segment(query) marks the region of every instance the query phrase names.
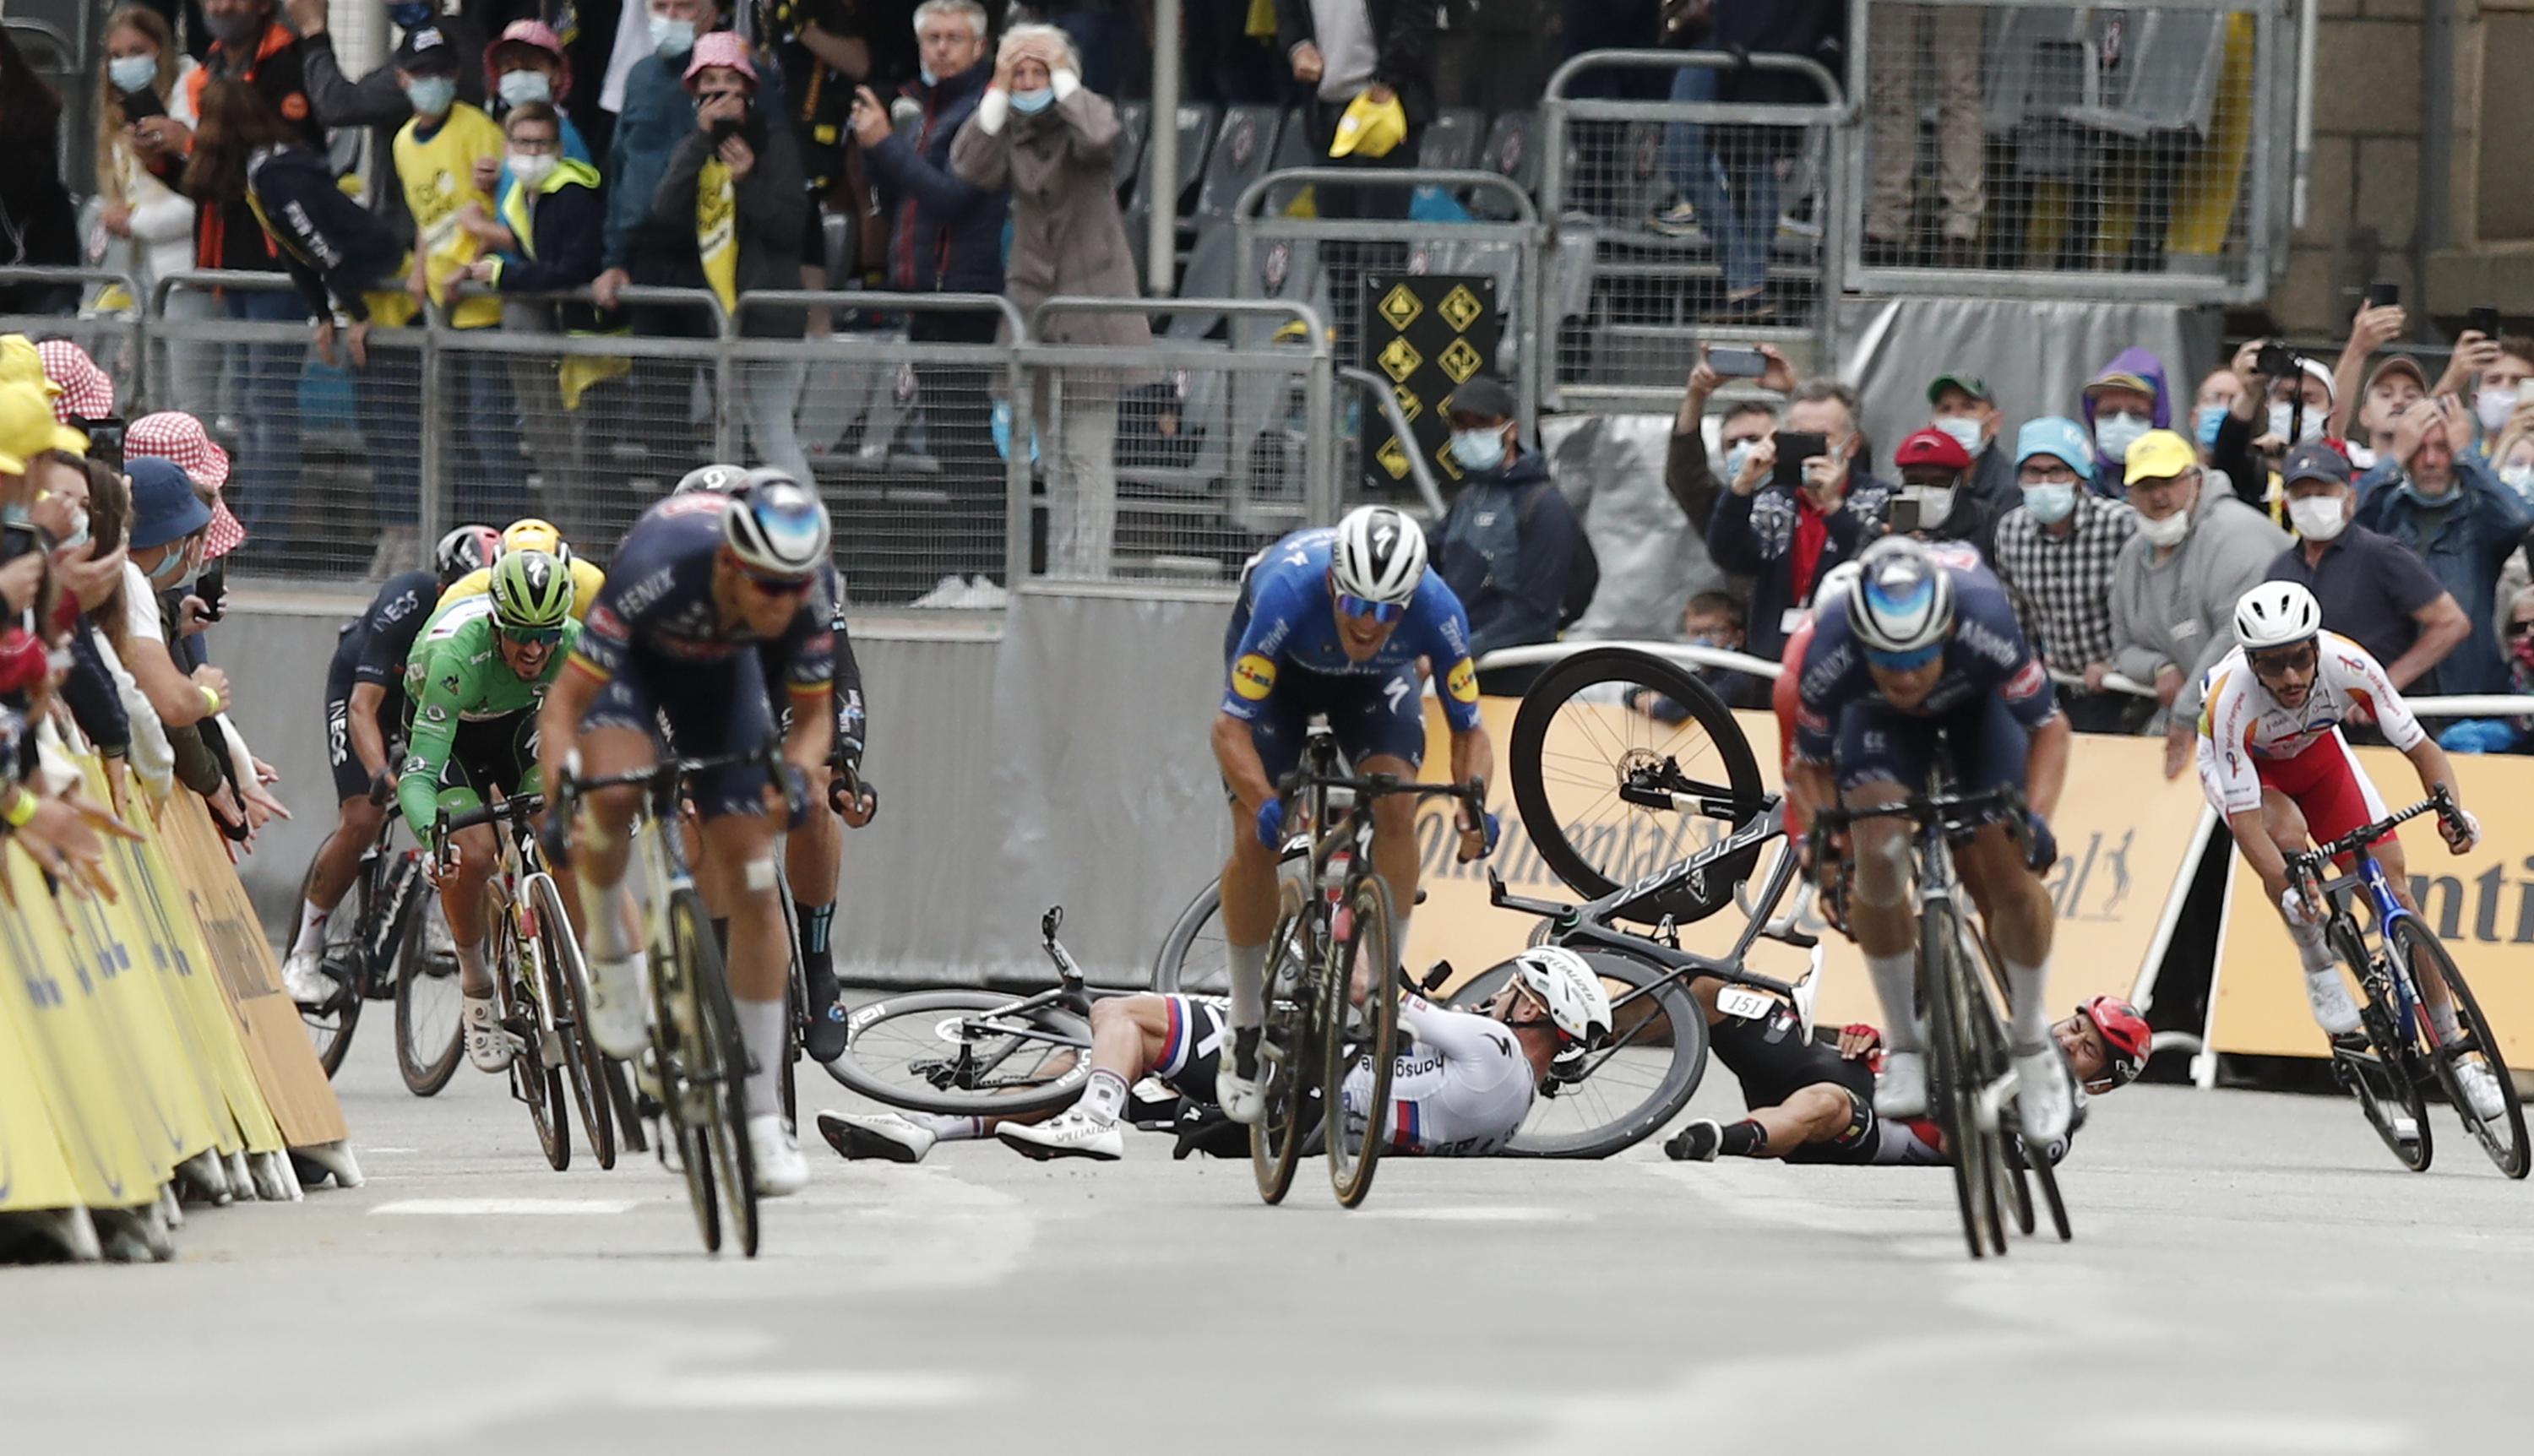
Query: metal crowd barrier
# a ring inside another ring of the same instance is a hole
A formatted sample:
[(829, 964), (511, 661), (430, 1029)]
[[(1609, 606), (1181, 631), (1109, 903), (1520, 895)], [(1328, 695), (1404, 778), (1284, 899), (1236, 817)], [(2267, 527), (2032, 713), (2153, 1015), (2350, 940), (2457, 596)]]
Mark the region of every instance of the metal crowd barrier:
[[(0, 334), (18, 333), (35, 336), (63, 336), (77, 341), (114, 382), (118, 401), (140, 395), (148, 374), (140, 320), (142, 288), (130, 274), (115, 270), (0, 267), (0, 296), (21, 303), (30, 301), (29, 294), (50, 290), (73, 301), (75, 316), (0, 309)], [(108, 311), (101, 307), (105, 290), (118, 290), (134, 304), (129, 310)]]

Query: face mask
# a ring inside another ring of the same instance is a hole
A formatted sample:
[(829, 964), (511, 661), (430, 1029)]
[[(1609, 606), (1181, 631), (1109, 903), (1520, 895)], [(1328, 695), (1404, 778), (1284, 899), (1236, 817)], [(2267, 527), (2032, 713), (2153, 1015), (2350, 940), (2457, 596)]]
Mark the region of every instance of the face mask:
[(2045, 525), (2058, 523), (2072, 514), (2077, 504), (2076, 487), (2073, 483), (2041, 483), (2022, 488), (2022, 498), (2025, 509), (2038, 521)]
[(2342, 499), (2337, 495), (2291, 499), (2287, 504), (2288, 516), (2298, 533), (2308, 541), (2329, 542), (2342, 532), (2346, 524)]
[(2179, 545), (2189, 533), (2191, 522), (2187, 510), (2159, 519), (2140, 518), (2139, 531), (2153, 546), (2164, 548)]
[(2496, 434), (2504, 430), (2508, 419), (2517, 407), (2520, 395), (2517, 390), (2484, 389), (2477, 395), (2475, 408), (2478, 420), (2486, 432)]
[(551, 154), (533, 154), (511, 152), (507, 158), (509, 169), (519, 184), (534, 193), (556, 170), (558, 158)]
[(1741, 441), (1733, 444), (1728, 450), (1724, 459), (1722, 478), (1728, 484), (1739, 477), (1754, 449), (1753, 442)]
[(2128, 449), (2150, 429), (2148, 420), (2133, 414), (2117, 413), (2102, 417), (2096, 422), (2095, 437), (2098, 450), (2105, 459), (2117, 463), (2124, 461)]
[(552, 81), (542, 72), (522, 69), (506, 72), (499, 79), (498, 90), (502, 100), (510, 106), (552, 101)]
[(388, 15), (392, 24), (401, 30), (410, 30), (427, 24), (433, 17), (435, 7), (426, 0), (404, 0), (404, 3), (392, 4), (388, 8)]
[(2352, 443), (2346, 449), (2355, 471), (2363, 473), (2374, 468), (2379, 462), (2380, 458), (2377, 453), (2370, 448)]
[(691, 51), (694, 43), (695, 30), (694, 22), (683, 20), (672, 20), (656, 15), (648, 17), (648, 29), (655, 52), (672, 57), (685, 55)]
[(1957, 487), (1913, 486), (1902, 491), (1902, 498), (1916, 501), (1919, 507), (1919, 523), (1921, 529), (1931, 530), (1941, 525), (1949, 516), (1957, 496)]
[(453, 78), (434, 76), (414, 79), (407, 88), (408, 100), (416, 114), (423, 117), (438, 117), (447, 114), (456, 97), (456, 84)]
[(940, 78), (932, 70), (928, 67), (921, 67), (919, 71), (919, 79), (925, 87), (930, 88), (937, 86)]
[(1936, 418), (1931, 422), (1933, 427), (1947, 435), (1963, 448), (1966, 454), (1977, 456), (1983, 449), (1982, 428), (1979, 421), (1966, 417), (1953, 416)]
[(2534, 501), (2534, 461), (2503, 467), (2499, 473), (2501, 481), (2521, 496)]
[(250, 11), (242, 14), (206, 15), (207, 26), (216, 40), (224, 44), (233, 45), (246, 41), (260, 33), (265, 23), (262, 16)]
[(2323, 433), (2323, 412), (2311, 406), (2305, 408), (2300, 427), (2294, 437), (2290, 436), (2292, 405), (2287, 401), (2272, 401), (2268, 407), (2268, 434), (2293, 444), (2319, 439)]
[(185, 573), (187, 552), (180, 547), (174, 550), (155, 568), (149, 570), (148, 576), (152, 585), (160, 587), (172, 586), (182, 579)]
[(2229, 406), (2222, 404), (2208, 404), (2201, 407), (2197, 412), (2195, 433), (2197, 442), (2202, 450), (2212, 449), (2218, 432), (2229, 413)]
[(108, 67), (108, 78), (111, 85), (119, 91), (130, 93), (152, 88), (157, 76), (157, 62), (155, 56), (127, 56), (110, 59)]
[(1034, 90), (1018, 91), (1011, 93), (1011, 106), (1023, 114), (1036, 114), (1042, 112), (1052, 105), (1055, 99), (1052, 88), (1043, 88)]
[(1501, 465), (1506, 453), (1505, 442), (1500, 428), (1483, 428), (1453, 432), (1451, 449), (1455, 456), (1465, 467), (1477, 472), (1492, 472)]
[(2429, 510), (2442, 510), (2454, 504), (2462, 498), (2463, 492), (2451, 484), (2442, 494), (2430, 495), (2420, 490), (2416, 483), (2406, 478), (2398, 486), (2399, 493), (2413, 504)]
[(89, 543), (91, 538), (90, 515), (84, 508), (73, 507), (73, 523), (72, 533), (58, 544), (60, 549), (74, 550)]

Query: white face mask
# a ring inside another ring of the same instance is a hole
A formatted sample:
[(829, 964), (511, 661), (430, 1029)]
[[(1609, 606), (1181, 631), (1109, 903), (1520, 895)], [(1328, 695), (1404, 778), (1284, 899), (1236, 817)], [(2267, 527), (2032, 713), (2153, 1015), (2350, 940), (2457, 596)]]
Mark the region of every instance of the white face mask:
[(2115, 463), (2124, 461), (2128, 449), (2150, 429), (2150, 421), (2137, 414), (2116, 413), (2103, 416), (2097, 420), (2095, 428), (2096, 445), (2103, 457)]
[(559, 159), (551, 153), (525, 153), (513, 151), (508, 153), (507, 160), (510, 171), (522, 187), (534, 192), (552, 175)]
[(117, 90), (127, 92), (140, 91), (153, 87), (157, 76), (157, 59), (153, 54), (112, 58), (108, 65), (108, 79)]
[(2165, 548), (2179, 545), (2189, 533), (2191, 521), (2188, 511), (2182, 511), (2161, 518), (2148, 518), (2142, 514), (2139, 524), (2140, 533), (2153, 546)]
[(2478, 393), (2475, 405), (2477, 418), (2485, 431), (2495, 435), (2504, 430), (2508, 419), (2518, 406), (2520, 395), (2518, 390), (2486, 388)]
[(2274, 400), (2268, 406), (2268, 434), (2292, 444), (2320, 439), (2323, 433), (2323, 415), (2328, 410), (2307, 405), (2294, 438), (2290, 438), (2292, 407), (2290, 401)]
[(1966, 453), (1976, 457), (1983, 450), (1982, 427), (1978, 420), (1961, 416), (1937, 417), (1931, 421), (1932, 427), (1944, 433), (1960, 444)]
[(498, 82), (498, 92), (507, 106), (517, 106), (535, 102), (552, 102), (552, 80), (542, 72), (524, 69), (517, 69), (503, 73)]
[(695, 25), (690, 20), (674, 20), (654, 14), (647, 17), (647, 26), (655, 52), (667, 57), (684, 56), (693, 50), (695, 36)]
[(1932, 530), (1940, 526), (1949, 516), (1958, 493), (1956, 487), (1910, 486), (1901, 491), (1901, 499), (1916, 501), (1919, 508), (1919, 529)]
[(2308, 541), (2328, 542), (2342, 532), (2346, 524), (2343, 497), (2336, 494), (2290, 499), (2287, 504), (2287, 515), (2298, 533)]
[(2534, 501), (2534, 461), (2503, 466), (2499, 472), (2500, 480), (2522, 497)]

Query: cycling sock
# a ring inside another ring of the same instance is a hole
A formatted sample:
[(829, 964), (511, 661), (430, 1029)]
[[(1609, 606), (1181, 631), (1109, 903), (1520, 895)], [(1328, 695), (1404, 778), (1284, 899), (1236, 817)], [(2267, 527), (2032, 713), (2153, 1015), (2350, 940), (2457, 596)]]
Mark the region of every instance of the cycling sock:
[(1393, 897), (1393, 913), (1389, 916), (1392, 955), (1395, 963), (1405, 966), (1408, 952), (1410, 920), (1410, 910), (1401, 907), (1401, 901)]
[(834, 978), (830, 932), (835, 906), (830, 902), (822, 905), (796, 903), (796, 921), (804, 961), (805, 979), (814, 1001), (832, 1001), (834, 998)]
[(2012, 1024), (2011, 1039), (2019, 1050), (2046, 1045), (2049, 1041), (2049, 1022), (2046, 1002), (2048, 965), (2024, 966), (2002, 956), (2005, 977), (2012, 1005)]
[(979, 1139), (985, 1135), (987, 1119), (978, 1117), (912, 1113), (904, 1115), (908, 1121), (934, 1133), (936, 1141), (944, 1142)]
[(783, 999), (762, 1002), (733, 999), (743, 1040), (753, 1064), (746, 1083), (746, 1103), (751, 1117), (781, 1113), (780, 1082), (785, 1048), (785, 1030), (788, 1008)]
[(2453, 1005), (2450, 1003), (2444, 1006), (2427, 1006), (2428, 1017), (2441, 1042), (2450, 1042), (2458, 1038), (2460, 1034), (2456, 1012)]
[(1117, 1073), (1107, 1068), (1095, 1068), (1090, 1074), (1078, 1105), (1090, 1120), (1104, 1126), (1113, 1124), (1121, 1113), (1127, 1097), (1127, 1085)]
[(290, 951), (293, 955), (320, 951), (323, 947), (323, 939), (325, 927), (332, 914), (330, 909), (320, 907), (312, 900), (303, 901), (302, 917), (298, 933)]
[(2288, 930), (2302, 965), (2309, 975), (2336, 971), (2336, 961), (2329, 948), (2322, 926), (2289, 923)]
[[(490, 986), (491, 976), (487, 967), (491, 939), (489, 935), (481, 940), (471, 943), (460, 942), (454, 947), (461, 978), (461, 986)], [(462, 993), (470, 1000), (480, 999), (489, 1000), (492, 994), (489, 989), (481, 993), (467, 992)]]
[(1916, 975), (1914, 954), (1905, 950), (1898, 955), (1866, 957), (1869, 973), (1885, 1013), (1884, 1040), (1888, 1051), (1912, 1054), (1920, 1050), (1915, 1007)]
[(1267, 949), (1264, 944), (1253, 946), (1228, 944), (1231, 999), (1231, 1022), (1236, 1027), (1256, 1027), (1264, 1023), (1264, 993), (1263, 986)]
[(589, 960), (616, 963), (632, 959), (636, 952), (630, 934), (632, 891), (624, 880), (611, 886), (599, 887), (583, 880), (578, 888), (583, 910), (584, 947)]
[(1755, 1120), (1747, 1119), (1722, 1126), (1718, 1151), (1723, 1156), (1746, 1157), (1766, 1156), (1769, 1141), (1766, 1128)]

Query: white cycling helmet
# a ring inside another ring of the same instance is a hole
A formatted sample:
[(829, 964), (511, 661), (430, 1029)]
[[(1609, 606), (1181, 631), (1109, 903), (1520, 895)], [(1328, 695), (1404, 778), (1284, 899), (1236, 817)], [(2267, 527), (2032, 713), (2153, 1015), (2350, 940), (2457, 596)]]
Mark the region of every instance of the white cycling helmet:
[(1911, 538), (1893, 536), (1878, 541), (1858, 558), (1861, 575), (1848, 598), (1847, 615), (1851, 627), (1870, 656), (1921, 658), (1940, 646), (1951, 630), (1954, 616), (1954, 590), (1951, 572)]
[(1856, 562), (1848, 561), (1836, 565), (1823, 575), (1811, 606), (1817, 612), (1835, 605), (1843, 611), (1847, 597), (1864, 569)]
[(2322, 628), (2322, 613), (2319, 601), (2306, 586), (2292, 581), (2267, 581), (2247, 590), (2235, 606), (2233, 624), (2239, 642), (2249, 652), (2287, 645), (2315, 637)]
[(807, 578), (827, 563), (830, 537), (829, 516), (820, 498), (785, 470), (761, 466), (724, 493), (731, 503), (722, 517), (725, 541), (744, 566), (762, 576), (791, 580)]
[(1517, 982), (1549, 1008), (1552, 1020), (1563, 1038), (1590, 1048), (1607, 1039), (1613, 1027), (1613, 1006), (1599, 975), (1581, 955), (1564, 947), (1542, 945), (1523, 951), (1511, 964)]
[(1423, 531), (1413, 519), (1391, 507), (1369, 506), (1352, 511), (1340, 521), (1331, 554), (1336, 590), (1376, 603), (1404, 604), (1413, 598), (1428, 565), (1428, 547)]

